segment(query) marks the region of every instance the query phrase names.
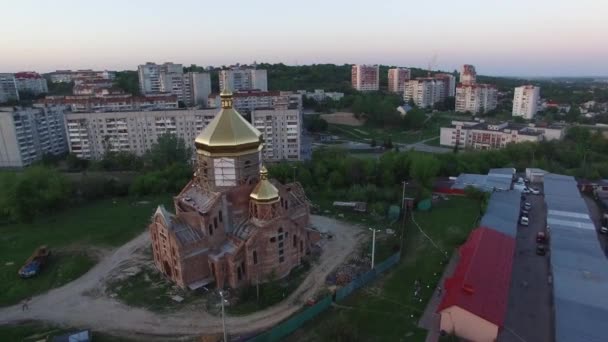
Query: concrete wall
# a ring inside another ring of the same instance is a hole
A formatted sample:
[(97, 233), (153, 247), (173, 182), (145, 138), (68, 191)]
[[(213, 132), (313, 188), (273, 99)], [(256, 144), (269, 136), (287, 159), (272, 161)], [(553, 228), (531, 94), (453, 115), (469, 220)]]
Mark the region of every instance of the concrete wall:
[(483, 342), (491, 342), (496, 341), (498, 333), (498, 326), (457, 306), (452, 306), (441, 311), (440, 329), (449, 333), (470, 341)]

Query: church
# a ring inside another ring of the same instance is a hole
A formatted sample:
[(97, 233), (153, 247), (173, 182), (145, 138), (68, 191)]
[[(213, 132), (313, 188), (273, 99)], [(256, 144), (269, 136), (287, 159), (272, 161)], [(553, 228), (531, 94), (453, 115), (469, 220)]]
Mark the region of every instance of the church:
[(319, 232), (310, 226), (310, 204), (301, 185), (296, 182), (284, 184), (269, 178), (268, 172), (262, 163), (261, 151), (264, 145), (262, 134), (233, 108), (232, 93), (224, 90), (221, 95), (221, 110), (195, 140), (196, 152), (196, 170), (192, 179), (174, 199), (175, 214), (170, 213), (162, 205), (157, 208), (149, 228), (152, 244), (154, 262), (159, 271), (181, 287), (194, 289), (214, 283), (217, 288), (234, 288), (261, 283), (286, 276), (293, 268), (298, 266), (320, 238)]

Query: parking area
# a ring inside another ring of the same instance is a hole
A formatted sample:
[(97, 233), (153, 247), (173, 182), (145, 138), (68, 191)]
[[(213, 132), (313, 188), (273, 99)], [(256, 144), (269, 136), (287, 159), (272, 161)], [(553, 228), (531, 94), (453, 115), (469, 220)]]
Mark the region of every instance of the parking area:
[(594, 199), (587, 195), (584, 195), (583, 197), (589, 210), (589, 213), (594, 224), (595, 224), (599, 242), (601, 246), (602, 250), (608, 258), (608, 234), (601, 234), (599, 230), (601, 226), (601, 221), (603, 213), (597, 202), (596, 203)]
[[(528, 194), (525, 201), (530, 202), (532, 207), (529, 213), (529, 226), (519, 225), (516, 237), (516, 249), (512, 269), (512, 275), (507, 314), (503, 329), (499, 335), (498, 340), (502, 342), (543, 341), (553, 341), (553, 318), (552, 287), (549, 281), (549, 260), (550, 250), (543, 256), (537, 255), (536, 250), (537, 246), (536, 237), (538, 232), (545, 231), (546, 223), (546, 207), (542, 195), (536, 195)], [(542, 189), (542, 185), (535, 184), (534, 187)]]

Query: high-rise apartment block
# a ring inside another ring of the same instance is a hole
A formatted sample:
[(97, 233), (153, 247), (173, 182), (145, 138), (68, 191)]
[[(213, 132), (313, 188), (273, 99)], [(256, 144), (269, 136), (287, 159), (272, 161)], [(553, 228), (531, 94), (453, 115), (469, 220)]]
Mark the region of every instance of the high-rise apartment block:
[(464, 113), (469, 112), (473, 114), (486, 113), (496, 108), (497, 106), (497, 90), (494, 85), (484, 84), (458, 84), (456, 91), (455, 111)]
[(8, 101), (15, 100), (13, 101), (19, 100), (19, 95), (15, 77), (14, 78), (14, 74), (8, 73), (0, 73), (0, 104)]
[(51, 82), (56, 83), (64, 83), (75, 82), (76, 80), (91, 79), (106, 79), (113, 80), (115, 77), (115, 72), (106, 70), (102, 71), (94, 71), (90, 69), (84, 70), (78, 70), (74, 71), (70, 70), (59, 70), (46, 74), (50, 79)]
[(516, 87), (514, 91), (513, 107), (512, 112), (512, 116), (519, 116), (525, 119), (529, 120), (533, 118), (536, 114), (538, 110), (538, 105), (540, 98), (540, 88), (532, 85), (523, 85), (525, 86)]
[(220, 89), (226, 89), (234, 92), (251, 90), (268, 91), (267, 75), (267, 71), (262, 69), (247, 69), (234, 68), (227, 70), (220, 70), (219, 83)]
[(405, 84), (411, 77), (411, 73), (409, 69), (403, 68), (391, 68), (388, 72), (388, 91), (390, 92), (403, 94), (405, 90)]
[(477, 77), (476, 71), (474, 66), (472, 65), (464, 64), (461, 70), (460, 77), (460, 83), (465, 84), (475, 84), (476, 82), (476, 75)]
[(262, 151), (264, 160), (271, 161), (279, 161), (283, 160), (294, 161), (301, 159), (301, 138), (302, 122), (301, 111), (294, 109), (279, 109), (275, 110), (255, 110), (251, 112), (252, 125), (261, 132), (264, 139), (265, 148)]
[(134, 153), (141, 156), (155, 144), (162, 134), (174, 134), (185, 141), (188, 147), (194, 148), (193, 144), (196, 137), (216, 115), (217, 109), (189, 109), (187, 110), (142, 111), (95, 113), (66, 113), (66, 128), (70, 152), (83, 159), (99, 159), (108, 151), (117, 152), (121, 151)]
[(444, 85), (444, 92), (446, 97), (453, 97), (455, 96), (456, 88), (456, 78), (454, 75), (445, 73), (438, 73), (433, 76), (433, 78), (437, 79), (442, 81)]
[(18, 91), (23, 92), (29, 92), (35, 95), (43, 94), (48, 92), (47, 80), (39, 74), (35, 72), (19, 72), (15, 74), (16, 85), (17, 84)]
[(64, 114), (68, 107), (64, 106), (36, 106), (32, 107), (6, 107), (0, 108), (0, 143), (0, 167), (25, 167), (41, 159), (43, 155), (48, 154), (58, 155), (67, 152), (66, 135), (64, 125)]
[(406, 102), (413, 101), (416, 106), (423, 108), (431, 107), (437, 103), (445, 100), (446, 97), (444, 81), (429, 77), (427, 78), (418, 78), (413, 80), (409, 80), (406, 84), (404, 94), (404, 99)]
[(160, 65), (149, 62), (138, 66), (138, 72), (140, 91), (144, 95), (166, 92), (177, 96), (178, 100), (183, 102), (186, 106), (206, 105), (208, 96), (211, 92), (211, 86), (210, 75), (207, 73), (196, 73), (192, 72), (184, 74), (182, 64), (166, 63)]
[(379, 65), (353, 65), (351, 69), (351, 77), (352, 87), (357, 90), (362, 92), (371, 91), (379, 91)]
[[(233, 95), (233, 107), (242, 114), (250, 114), (253, 110), (268, 109), (291, 109), (302, 110), (302, 94), (293, 92), (273, 91), (263, 91), (251, 90), (249, 91), (245, 91), (235, 92)], [(219, 94), (213, 94), (209, 96), (208, 107), (212, 108), (216, 108), (220, 106), (221, 98)]]

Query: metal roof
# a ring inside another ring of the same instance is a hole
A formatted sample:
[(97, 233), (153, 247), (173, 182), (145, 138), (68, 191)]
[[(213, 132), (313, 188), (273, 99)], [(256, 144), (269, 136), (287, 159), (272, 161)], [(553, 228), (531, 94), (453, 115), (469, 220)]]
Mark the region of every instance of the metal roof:
[(546, 174), (544, 178), (545, 200), (547, 207), (547, 219), (551, 233), (551, 254), (550, 261), (553, 277), (553, 285), (555, 320), (555, 341), (592, 341), (605, 341), (604, 318), (608, 313), (608, 296), (605, 295), (608, 288), (608, 262), (599, 243), (595, 226), (589, 215), (588, 208), (577, 187), (577, 183), (574, 177), (551, 174)]
[(510, 169), (491, 169), (488, 175), (474, 174), (468, 174), (464, 173), (459, 175), (452, 186), (453, 189), (464, 189), (468, 186), (471, 186), (483, 191), (490, 192), (496, 190), (507, 190), (511, 189), (512, 175), (508, 173), (513, 171)]
[(499, 231), (512, 237), (516, 237), (520, 206), (520, 191), (510, 191), (492, 192), (485, 214), (482, 219), (480, 225)]

